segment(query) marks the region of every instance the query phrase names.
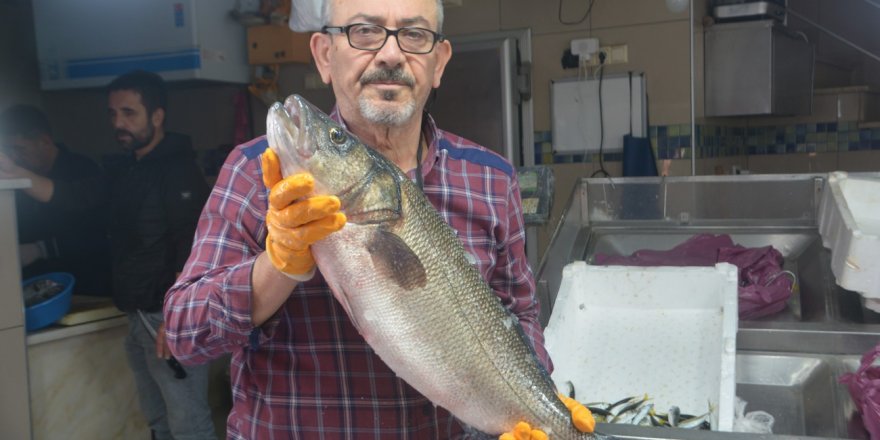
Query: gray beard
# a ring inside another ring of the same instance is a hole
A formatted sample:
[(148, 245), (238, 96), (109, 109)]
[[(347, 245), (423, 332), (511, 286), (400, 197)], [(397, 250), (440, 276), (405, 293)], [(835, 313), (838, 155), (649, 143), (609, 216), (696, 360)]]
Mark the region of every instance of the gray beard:
[[(367, 121), (384, 126), (395, 127), (401, 126), (411, 119), (415, 111), (416, 107), (415, 102), (411, 100), (398, 107), (376, 105), (366, 97), (362, 96), (359, 99), (359, 108), (362, 115)], [(382, 99), (391, 103), (395, 97), (396, 93), (392, 91), (387, 91), (382, 94)]]

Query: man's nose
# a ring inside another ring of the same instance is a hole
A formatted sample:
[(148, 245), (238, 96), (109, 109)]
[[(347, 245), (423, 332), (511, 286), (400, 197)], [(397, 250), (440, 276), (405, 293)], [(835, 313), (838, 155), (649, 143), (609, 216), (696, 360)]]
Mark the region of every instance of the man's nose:
[(405, 53), (400, 49), (399, 42), (396, 35), (388, 35), (385, 43), (381, 49), (376, 53), (376, 61), (391, 67), (395, 67), (400, 64), (402, 64), (405, 59)]

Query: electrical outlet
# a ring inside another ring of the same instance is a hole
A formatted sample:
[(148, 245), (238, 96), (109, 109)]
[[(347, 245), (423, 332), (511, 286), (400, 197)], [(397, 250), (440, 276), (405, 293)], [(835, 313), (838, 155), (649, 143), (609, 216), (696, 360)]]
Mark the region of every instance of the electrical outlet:
[(600, 46), (599, 39), (595, 38), (585, 38), (581, 39), (575, 39), (571, 41), (571, 52), (575, 55), (581, 57), (585, 57), (590, 55), (598, 51)]
[(606, 61), (610, 61), (611, 64), (622, 64), (628, 62), (628, 48), (626, 44), (609, 46), (610, 50), (606, 53), (610, 53), (610, 57), (607, 57)]
[(600, 61), (599, 54), (604, 52), (605, 56), (604, 64), (619, 64), (628, 63), (628, 46), (624, 43), (619, 45), (603, 46), (584, 63), (588, 66), (596, 66), (600, 65)]

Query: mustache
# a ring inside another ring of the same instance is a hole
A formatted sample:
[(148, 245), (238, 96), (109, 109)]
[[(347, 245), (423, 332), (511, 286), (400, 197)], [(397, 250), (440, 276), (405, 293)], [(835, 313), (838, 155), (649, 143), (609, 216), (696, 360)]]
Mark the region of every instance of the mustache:
[(378, 69), (367, 72), (364, 73), (360, 79), (360, 84), (365, 85), (377, 82), (394, 82), (401, 83), (410, 87), (414, 86), (415, 81), (413, 77), (407, 73), (401, 68), (397, 68), (393, 69)]
[(115, 136), (118, 137), (121, 135), (126, 135), (130, 137), (134, 138), (134, 134), (129, 131), (125, 130), (116, 130), (115, 132)]

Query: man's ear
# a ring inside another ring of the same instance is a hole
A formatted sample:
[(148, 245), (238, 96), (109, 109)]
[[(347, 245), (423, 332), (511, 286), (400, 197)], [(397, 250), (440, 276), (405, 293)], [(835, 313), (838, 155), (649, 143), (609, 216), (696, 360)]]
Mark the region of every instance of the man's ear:
[(310, 47), (314, 61), (322, 80), (326, 84), (331, 84), (330, 53), (332, 46), (331, 35), (317, 32), (312, 34), (310, 41)]
[(165, 109), (161, 108), (156, 108), (153, 112), (150, 119), (153, 126), (157, 128), (164, 126), (165, 113)]
[(451, 58), (452, 52), (451, 45), (448, 40), (443, 40), (445, 41), (438, 42), (434, 49), (436, 60), (436, 64), (434, 68), (433, 88), (438, 88), (441, 82), (441, 78), (446, 66)]

